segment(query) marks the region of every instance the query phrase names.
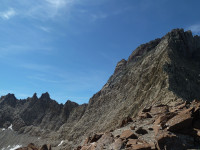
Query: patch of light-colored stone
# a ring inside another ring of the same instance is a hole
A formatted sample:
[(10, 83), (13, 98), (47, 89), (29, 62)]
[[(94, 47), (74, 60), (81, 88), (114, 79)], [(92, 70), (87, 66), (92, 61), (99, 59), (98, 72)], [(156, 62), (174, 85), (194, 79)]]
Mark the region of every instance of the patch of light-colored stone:
[(61, 146), (62, 145), (64, 141), (62, 140), (58, 146)]
[(22, 147), (22, 145), (14, 145), (14, 146), (9, 149), (12, 150), (16, 150), (18, 148)]
[(12, 127), (12, 123), (8, 128), (8, 129), (13, 130)]

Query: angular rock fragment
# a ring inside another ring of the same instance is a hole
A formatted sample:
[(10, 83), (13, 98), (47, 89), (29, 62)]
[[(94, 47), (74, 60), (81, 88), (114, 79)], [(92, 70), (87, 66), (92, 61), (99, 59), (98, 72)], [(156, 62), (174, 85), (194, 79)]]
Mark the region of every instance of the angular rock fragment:
[(164, 113), (169, 112), (169, 107), (166, 105), (157, 105), (159, 106), (155, 106), (151, 108), (150, 114), (153, 115), (163, 114)]
[(147, 143), (142, 143), (144, 144), (139, 144), (133, 145), (130, 147), (134, 150), (151, 150), (151, 145)]
[(169, 126), (166, 128), (170, 131), (175, 132), (181, 132), (179, 131), (184, 130), (192, 127), (192, 123), (193, 117), (192, 117), (190, 112), (189, 114), (189, 110), (185, 110), (187, 111), (182, 112), (179, 114), (175, 116), (168, 121), (167, 121), (166, 125)]
[(120, 136), (121, 139), (126, 139), (130, 138), (133, 139), (137, 139), (138, 137), (130, 130), (125, 130), (125, 132), (124, 130)]
[(152, 116), (148, 113), (139, 113), (138, 116), (140, 119), (152, 118)]

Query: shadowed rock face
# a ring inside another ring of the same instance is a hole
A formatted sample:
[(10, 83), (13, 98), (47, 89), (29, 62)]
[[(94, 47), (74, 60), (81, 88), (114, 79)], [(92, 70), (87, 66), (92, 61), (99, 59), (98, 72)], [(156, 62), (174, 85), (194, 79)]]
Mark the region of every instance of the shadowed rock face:
[(171, 63), (167, 63), (164, 65), (164, 69), (167, 73), (169, 77), (169, 90), (173, 91), (175, 94), (182, 98), (182, 99), (191, 101), (196, 98), (200, 99), (200, 93), (198, 88), (200, 81), (200, 38), (199, 36), (195, 36), (193, 37), (192, 33), (190, 31), (186, 32), (182, 30), (173, 30), (173, 31), (167, 34), (167, 36), (169, 40), (170, 51), (169, 56)]
[[(34, 96), (25, 100), (18, 100), (11, 94), (0, 98), (0, 127), (7, 127), (11, 124), (13, 124), (14, 129), (20, 133), (25, 133), (37, 136), (43, 135), (43, 138), (51, 137), (60, 141), (64, 139), (67, 140), (63, 146), (71, 149), (72, 143), (79, 144), (85, 136), (90, 135), (95, 132), (104, 132), (120, 126), (122, 120), (128, 117), (134, 117), (142, 107), (149, 107), (153, 105), (168, 104), (184, 100), (190, 101), (194, 99), (200, 99), (200, 91), (198, 87), (200, 80), (200, 36), (193, 36), (190, 31), (184, 32), (184, 29), (175, 29), (168, 33), (164, 37), (149, 42), (138, 47), (130, 56), (128, 60), (122, 59), (117, 65), (113, 75), (109, 79), (102, 89), (98, 92), (90, 99), (88, 104), (80, 105), (70, 101), (68, 101), (63, 105), (51, 100), (48, 93), (43, 94), (39, 99), (34, 93)], [(141, 117), (151, 118), (148, 113)]]

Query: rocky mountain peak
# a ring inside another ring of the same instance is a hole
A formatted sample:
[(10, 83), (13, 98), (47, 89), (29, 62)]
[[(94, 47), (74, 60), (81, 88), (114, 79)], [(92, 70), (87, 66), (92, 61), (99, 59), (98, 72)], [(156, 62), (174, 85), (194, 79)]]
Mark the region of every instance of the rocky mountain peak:
[(188, 31), (184, 31), (184, 29), (174, 29), (165, 36), (165, 38), (168, 38), (168, 41), (173, 51), (179, 53), (176, 55), (180, 55), (183, 56), (187, 58), (198, 59), (200, 55), (200, 37), (197, 35), (193, 36), (192, 32), (190, 30)]
[(43, 93), (39, 99), (43, 99), (48, 100), (50, 99), (50, 96), (48, 92), (44, 93)]
[(8, 93), (5, 97), (4, 99), (6, 100), (7, 99), (16, 99), (15, 95), (10, 93)]
[(1, 101), (3, 101), (0, 103), (5, 104), (7, 104), (13, 107), (15, 107), (15, 106), (17, 102), (17, 100), (14, 94), (9, 93), (5, 96), (3, 96)]
[(32, 97), (33, 100), (37, 100), (38, 99), (37, 94), (38, 93), (34, 93)]
[(159, 38), (154, 40), (153, 40), (145, 44), (140, 45), (137, 49), (133, 51), (131, 55), (129, 57), (127, 62), (129, 63), (138, 61), (140, 59), (144, 56), (150, 51), (151, 51), (160, 43), (161, 39)]
[(63, 105), (66, 106), (71, 106), (71, 105), (75, 106), (79, 106), (77, 103), (70, 100), (67, 100), (65, 104)]

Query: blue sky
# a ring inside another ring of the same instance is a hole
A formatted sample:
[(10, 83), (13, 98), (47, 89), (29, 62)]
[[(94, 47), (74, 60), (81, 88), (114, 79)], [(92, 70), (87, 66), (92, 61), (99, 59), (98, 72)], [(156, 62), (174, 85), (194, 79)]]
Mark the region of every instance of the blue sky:
[(48, 91), (53, 99), (57, 100), (60, 103), (64, 103), (69, 99), (80, 104), (88, 102), (90, 97), (102, 88), (112, 74), (117, 63), (123, 58), (127, 59), (133, 50), (141, 44), (162, 36), (174, 28), (178, 28), (191, 29), (196, 34), (200, 34), (200, 0), (194, 0), (190, 1), (186, 0), (1, 0), (0, 5), (0, 65), (1, 69), (0, 78), (0, 95), (4, 95), (8, 93), (14, 93), (17, 98), (22, 98), (31, 97), (35, 91), (39, 96), (44, 92)]

